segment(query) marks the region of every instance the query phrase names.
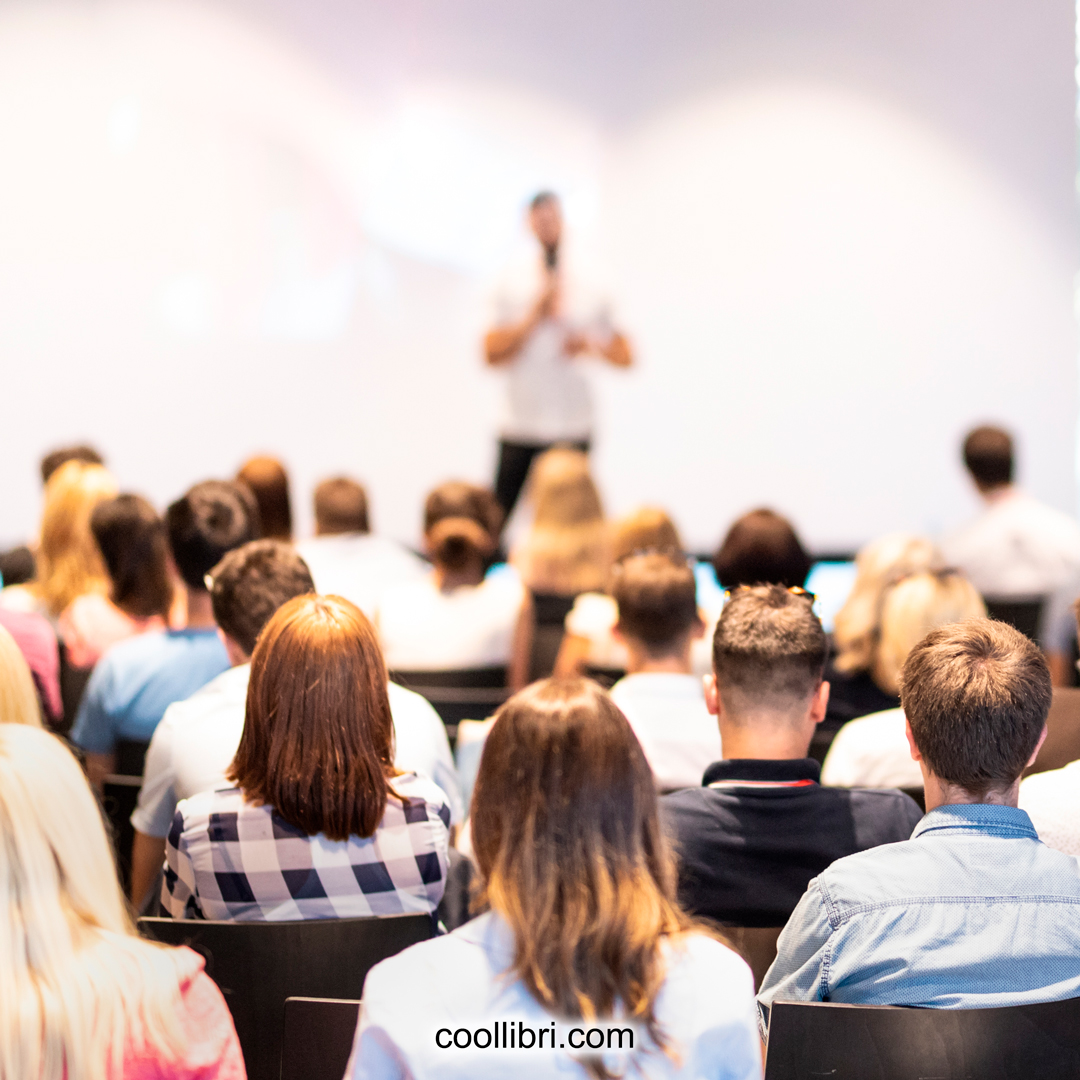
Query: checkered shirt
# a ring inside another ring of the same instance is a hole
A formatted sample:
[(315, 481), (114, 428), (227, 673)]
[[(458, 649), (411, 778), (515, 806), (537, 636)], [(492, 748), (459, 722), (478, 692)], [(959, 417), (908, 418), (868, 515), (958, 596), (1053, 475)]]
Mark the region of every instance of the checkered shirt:
[(250, 805), (237, 787), (202, 793), (179, 803), (167, 841), (162, 906), (172, 917), (246, 921), (373, 916), (434, 911), (443, 895), (448, 859), (450, 813), (444, 793), (432, 781), (408, 772), (390, 781), (404, 802), (389, 796), (382, 821), (373, 836), (332, 842), (322, 834), (311, 836), (284, 821), (272, 807)]

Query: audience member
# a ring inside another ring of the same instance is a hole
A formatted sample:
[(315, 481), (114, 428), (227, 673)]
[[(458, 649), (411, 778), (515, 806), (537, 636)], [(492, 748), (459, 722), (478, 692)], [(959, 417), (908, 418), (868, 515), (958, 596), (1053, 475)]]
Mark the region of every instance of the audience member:
[(370, 532), (368, 499), (364, 488), (354, 480), (343, 476), (322, 481), (314, 492), (315, 537), (297, 545), (314, 578), (318, 593), (342, 596), (355, 604), (371, 619), (375, 616), (380, 595), (386, 588), (404, 582), (414, 582), (426, 575), (428, 568), (424, 561), (397, 542)]
[[(912, 649), (932, 630), (986, 614), (985, 604), (975, 588), (958, 570), (920, 571), (893, 582), (884, 592), (881, 599), (880, 631), (875, 658), (876, 679), (887, 689), (899, 690), (900, 673)], [(824, 784), (841, 787), (919, 787), (922, 781), (920, 767), (911, 757), (905, 733), (905, 718), (900, 706), (851, 721), (838, 731), (821, 770)]]
[(812, 564), (810, 558), (790, 522), (770, 509), (764, 508), (746, 513), (731, 526), (714, 558), (714, 566), (718, 582), (726, 589), (734, 589), (741, 585), (778, 584), (790, 587), (800, 587), (804, 585)]
[[(501, 707), (484, 754), (474, 800), (473, 839), (490, 911), (445, 936), (412, 947), (373, 968), (366, 980), (362, 1010), (347, 1076), (354, 1078), (501, 1077), (512, 1071), (521, 1051), (506, 1056), (477, 1039), (497, 1023), (533, 1032), (552, 1030), (551, 1044), (527, 1054), (529, 1077), (557, 1077), (579, 1072), (602, 1078), (640, 1070), (651, 1077), (761, 1078), (761, 1065), (751, 1006), (752, 978), (744, 961), (689, 920), (676, 903), (673, 864), (660, 829), (649, 768), (626, 720), (602, 690), (586, 680), (547, 681), (529, 687)], [(574, 1021), (586, 1026), (609, 1021), (622, 1030), (619, 1054), (607, 1038), (603, 1057), (564, 1048)], [(469, 1028), (472, 1051), (446, 1041), (459, 1028)]]
[(721, 744), (716, 722), (707, 707), (701, 679), (691, 672), (691, 646), (704, 635), (704, 625), (697, 611), (695, 574), (684, 556), (656, 553), (631, 556), (616, 566), (611, 589), (619, 611), (616, 632), (628, 650), (627, 675), (612, 687), (611, 697), (625, 715), (641, 744), (659, 790), (664, 791), (699, 784), (706, 767), (721, 757)]
[(57, 636), (50, 622), (43, 616), (35, 612), (13, 611), (0, 607), (0, 626), (10, 634), (28, 664), (44, 717), (52, 724), (59, 724), (63, 716), (63, 707), (60, 685), (60, 666)]
[(911, 752), (923, 773), (927, 813), (910, 840), (841, 858), (812, 881), (779, 939), (777, 958), (765, 978), (758, 997), (764, 1031), (772, 1002), (780, 999), (949, 1008), (989, 1008), (1071, 998), (1080, 995), (1080, 953), (1076, 946), (1076, 914), (1080, 900), (1080, 869), (1076, 860), (1041, 844), (1028, 816), (1016, 806), (1020, 776), (1043, 743), (1052, 683), (1045, 661), (1035, 644), (1007, 624), (980, 619), (935, 630), (911, 651), (903, 670), (901, 692)]
[(393, 729), (385, 666), (372, 625), (356, 606), (341, 598), (307, 595), (289, 600), (274, 614), (259, 637), (253, 654), (244, 729), (227, 778), (236, 785), (193, 796), (179, 803), (167, 841), (162, 903), (175, 918), (206, 918), (238, 921), (363, 916), (435, 911), (444, 890), (451, 814), (443, 792), (430, 780), (393, 767)]
[(713, 638), (714, 675), (705, 682), (707, 708), (717, 716), (725, 757), (707, 768), (700, 786), (661, 798), (662, 815), (680, 854), (679, 897), (687, 911), (728, 925), (768, 927), (783, 926), (811, 879), (838, 858), (868, 848), (907, 839), (922, 815), (914, 801), (897, 791), (845, 791), (819, 786), (819, 765), (806, 756), (813, 731), (825, 714), (830, 685), (822, 679), (828, 648), (827, 638), (806, 594), (776, 585), (739, 587), (724, 607)]
[(219, 990), (203, 971), (203, 959), (188, 948), (171, 949), (137, 937), (129, 919), (98, 806), (74, 757), (56, 737), (29, 726), (0, 725), (0, 832), (4, 853), (0, 887), (0, 955), (0, 1076), (52, 1080), (124, 1080), (142, 1078), (161, 1080), (243, 1080), (246, 1072), (231, 1015)]
[(186, 626), (144, 634), (114, 646), (94, 669), (70, 736), (86, 753), (87, 771), (97, 788), (115, 765), (115, 747), (118, 739), (148, 742), (168, 705), (186, 698), (230, 667), (229, 657), (217, 633), (205, 577), (225, 553), (253, 539), (257, 528), (257, 511), (249, 493), (240, 484), (206, 480), (168, 507), (165, 519), (170, 551), (186, 597)]
[(287, 473), (281, 461), (269, 456), (257, 456), (248, 460), (239, 470), (236, 479), (247, 485), (253, 494), (258, 507), (259, 535), (265, 538), (282, 540), (288, 542), (292, 541), (292, 516)]
[(12, 635), (0, 624), (0, 724), (23, 724), (42, 727), (41, 707), (30, 669), (23, 654)]
[(147, 631), (166, 629), (173, 598), (173, 588), (168, 565), (168, 544), (164, 522), (150, 504), (139, 495), (123, 494), (98, 504), (91, 515), (91, 531), (103, 559), (111, 585), (108, 596), (95, 589), (75, 598), (59, 617), (58, 628), (73, 667), (91, 668), (106, 650), (118, 642)]
[(76, 444), (71, 446), (61, 447), (49, 452), (41, 458), (40, 467), (41, 482), (44, 487), (56, 471), (67, 462), (72, 461), (80, 462), (84, 464), (105, 466), (105, 461), (99, 451), (87, 444)]
[(388, 588), (380, 599), (376, 620), (387, 662), (391, 671), (426, 671), (508, 666), (509, 685), (516, 687), (527, 681), (529, 611), (527, 595), (515, 573), (484, 573), (496, 548), (502, 520), (502, 511), (490, 490), (461, 482), (448, 482), (435, 489), (426, 499), (424, 519), (425, 548), (434, 568), (423, 578)]

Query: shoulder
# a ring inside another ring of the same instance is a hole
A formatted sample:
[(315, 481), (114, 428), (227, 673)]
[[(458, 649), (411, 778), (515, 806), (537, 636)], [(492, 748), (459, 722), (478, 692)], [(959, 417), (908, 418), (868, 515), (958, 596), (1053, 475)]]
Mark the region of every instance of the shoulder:
[(424, 807), (428, 818), (433, 814), (446, 822), (444, 815), (450, 813), (446, 794), (433, 780), (413, 772), (405, 772), (389, 780), (391, 787), (401, 798), (401, 802), (392, 798), (388, 799), (386, 814), (388, 818), (399, 808), (407, 823), (411, 824), (418, 820), (411, 811), (418, 807)]
[(442, 721), (431, 703), (421, 695), (391, 680), (388, 684), (388, 695), (392, 715), (395, 725), (402, 722), (437, 724), (442, 728)]
[(215, 790), (201, 792), (179, 802), (176, 809), (177, 818), (182, 819), (184, 831), (188, 831), (209, 826), (211, 817), (219, 818), (223, 815), (237, 815), (250, 812), (269, 813), (269, 807), (254, 807), (246, 802), (240, 789), (235, 787), (228, 787)]

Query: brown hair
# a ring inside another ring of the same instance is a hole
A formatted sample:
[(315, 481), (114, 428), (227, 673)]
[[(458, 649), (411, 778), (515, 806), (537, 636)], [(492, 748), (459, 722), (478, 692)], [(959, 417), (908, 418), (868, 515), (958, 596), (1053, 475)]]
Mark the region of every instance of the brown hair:
[(615, 567), (611, 592), (618, 606), (618, 627), (625, 636), (639, 642), (652, 655), (659, 656), (679, 646), (698, 621), (695, 574), (686, 560), (661, 553), (634, 555)]
[(901, 701), (915, 742), (929, 769), (939, 778), (979, 798), (994, 789), (1008, 788), (1019, 778), (1035, 750), (1049, 711), (1053, 691), (1049, 671), (1040, 649), (1025, 636), (1007, 624), (986, 619), (975, 619), (934, 630), (910, 652), (900, 677)]
[[(655, 1002), (666, 978), (660, 954), (661, 938), (691, 929), (692, 924), (675, 902), (675, 870), (660, 824), (651, 774), (640, 746), (624, 716), (601, 688), (586, 679), (547, 679), (520, 691), (500, 708), (483, 751), (472, 807), (472, 839), (489, 903), (508, 923), (516, 940), (513, 969), (536, 1001), (558, 1015), (587, 1019), (610, 1017), (621, 1002), (632, 1019), (643, 1021), (658, 1046), (666, 1045), (655, 1018)], [(589, 1064), (594, 1075), (607, 1076), (599, 1061)]]
[(729, 589), (742, 585), (777, 584), (792, 587), (804, 585), (812, 563), (790, 522), (770, 509), (762, 508), (743, 515), (732, 525), (714, 559), (716, 575), (722, 586)]
[(214, 619), (222, 631), (235, 641), (249, 657), (254, 650), (258, 636), (275, 612), (287, 601), (297, 596), (316, 592), (308, 566), (291, 545), (276, 540), (256, 540), (230, 552), (212, 569), (210, 593)]
[(827, 638), (806, 594), (796, 594), (779, 585), (742, 586), (730, 596), (720, 615), (713, 639), (713, 664), (722, 698), (731, 688), (755, 700), (780, 698), (791, 699), (809, 697), (821, 682), (828, 653)]
[(260, 535), (265, 538), (289, 541), (292, 537), (292, 518), (288, 476), (283, 464), (276, 458), (268, 456), (257, 456), (248, 460), (239, 470), (236, 479), (246, 484), (253, 494), (258, 507), (261, 528)]
[(334, 535), (352, 533), (366, 533), (370, 532), (368, 501), (366, 492), (362, 485), (349, 477), (335, 477), (321, 481), (314, 490), (314, 513), (318, 535)]
[(134, 618), (148, 618), (157, 615), (167, 618), (173, 598), (173, 588), (168, 567), (168, 542), (164, 521), (145, 498), (133, 494), (122, 494), (98, 504), (92, 512), (90, 522), (92, 532), (111, 579), (111, 599), (116, 606)]
[(243, 733), (227, 778), (236, 783), (250, 803), (272, 805), (282, 819), (309, 835), (323, 834), (330, 840), (372, 836), (379, 824), (392, 791), (394, 733), (384, 660), (371, 624), (357, 607), (341, 597), (306, 595), (287, 601), (268, 622), (254, 649)]
[(963, 461), (978, 486), (985, 490), (1009, 484), (1013, 478), (1014, 463), (1012, 438), (1005, 430), (994, 426), (981, 426), (971, 431), (965, 439), (963, 446)]
[(226, 553), (259, 537), (259, 511), (251, 491), (244, 483), (212, 480), (198, 483), (166, 509), (165, 520), (170, 550), (179, 575), (189, 589), (202, 591), (206, 589), (205, 578)]
[(424, 511), (424, 531), (430, 556), (436, 565), (452, 570), (460, 570), (472, 560), (485, 559), (495, 550), (504, 514), (490, 489), (459, 481), (450, 481), (439, 486), (428, 495)]
[(56, 449), (48, 453), (41, 459), (40, 468), (42, 484), (46, 484), (54, 472), (69, 461), (77, 461), (87, 464), (105, 465), (104, 460), (100, 453), (92, 446), (85, 444), (77, 444)]
[(615, 522), (612, 528), (612, 559), (616, 563), (636, 553), (646, 551), (658, 551), (677, 552), (682, 550), (682, 544), (677, 528), (668, 514), (662, 509), (651, 507), (643, 507)]

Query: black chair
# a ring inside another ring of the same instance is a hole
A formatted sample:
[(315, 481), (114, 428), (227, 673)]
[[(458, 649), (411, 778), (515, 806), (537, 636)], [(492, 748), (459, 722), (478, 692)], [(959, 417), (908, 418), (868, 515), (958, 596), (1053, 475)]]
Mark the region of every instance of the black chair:
[(328, 999), (291, 997), (285, 1001), (280, 1080), (342, 1080), (352, 1048), (361, 1004), (359, 1000)]
[(1056, 1002), (1000, 1008), (957, 1010), (860, 1006), (824, 1003), (775, 1002), (771, 1010), (765, 1080), (868, 1080), (1063, 1080), (1080, 1076), (1080, 998)]
[(900, 789), (917, 803), (920, 808), (925, 813), (926, 809), (925, 802), (925, 792), (922, 785), (913, 787), (905, 787)]
[(532, 596), (534, 613), (534, 624), (529, 677), (532, 682), (552, 675), (565, 632), (565, 621), (574, 605), (576, 596), (534, 592)]
[(231, 922), (143, 918), (137, 923), (142, 934), (171, 945), (188, 945), (205, 957), (207, 972), (220, 988), (231, 1011), (247, 1067), (249, 1080), (275, 1080), (279, 1077), (285, 1000), (295, 996), (360, 999), (367, 972), (378, 962), (434, 935), (434, 922), (428, 914), (379, 917), (271, 922)]
[(626, 671), (620, 668), (606, 667), (598, 665), (587, 664), (584, 669), (584, 676), (594, 681), (608, 690), (626, 675)]
[(1007, 623), (1038, 644), (1045, 598), (1041, 597), (1013, 598), (983, 597), (990, 618)]
[(424, 696), (436, 710), (446, 726), (451, 742), (456, 738), (457, 725), (464, 719), (483, 720), (490, 716), (511, 695), (507, 686), (507, 670), (505, 666), (436, 671), (392, 671), (389, 676), (397, 683)]
[(116, 771), (105, 778), (101, 802), (109, 825), (119, 875), (125, 894), (129, 891), (134, 830), (129, 819), (137, 804), (148, 743), (130, 740), (119, 740), (116, 745)]

